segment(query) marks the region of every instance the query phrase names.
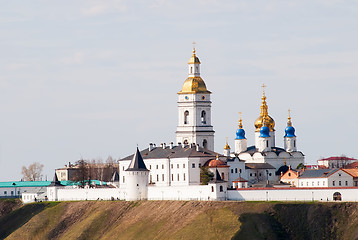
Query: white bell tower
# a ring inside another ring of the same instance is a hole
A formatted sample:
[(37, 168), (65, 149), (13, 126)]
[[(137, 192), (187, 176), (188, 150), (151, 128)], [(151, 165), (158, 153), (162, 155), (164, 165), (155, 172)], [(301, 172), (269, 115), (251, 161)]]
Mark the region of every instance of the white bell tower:
[(188, 77), (184, 83), (182, 89), (178, 94), (178, 124), (176, 134), (176, 139), (177, 143), (188, 144), (194, 143), (209, 150), (214, 151), (214, 133), (213, 126), (211, 124), (211, 105), (210, 96), (211, 92), (207, 90), (205, 83), (200, 76), (200, 63), (199, 59), (196, 55), (195, 48), (193, 50), (193, 54), (188, 63), (189, 69), (188, 67), (189, 72)]

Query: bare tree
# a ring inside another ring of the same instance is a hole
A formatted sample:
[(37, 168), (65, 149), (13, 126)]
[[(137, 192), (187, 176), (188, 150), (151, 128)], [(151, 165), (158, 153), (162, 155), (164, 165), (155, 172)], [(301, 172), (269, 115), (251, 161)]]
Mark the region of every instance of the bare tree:
[(88, 162), (85, 160), (81, 159), (76, 162), (76, 164), (78, 167), (78, 169), (75, 175), (73, 180), (75, 181), (79, 181), (81, 183), (81, 187), (84, 187), (86, 182), (89, 178), (89, 171)]
[(23, 179), (26, 181), (37, 181), (41, 180), (42, 176), (42, 172), (44, 165), (37, 162), (35, 162), (31, 164), (27, 167), (25, 166), (22, 167), (22, 171)]

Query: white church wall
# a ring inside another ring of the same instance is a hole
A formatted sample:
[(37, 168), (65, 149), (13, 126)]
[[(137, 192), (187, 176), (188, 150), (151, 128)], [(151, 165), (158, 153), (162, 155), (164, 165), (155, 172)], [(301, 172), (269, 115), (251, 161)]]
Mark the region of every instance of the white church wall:
[(342, 201), (358, 201), (358, 188), (337, 188), (317, 189), (313, 188), (307, 189), (293, 188), (288, 189), (246, 189), (232, 190), (228, 190), (228, 200), (251, 201), (333, 201), (333, 194), (337, 192), (341, 194)]

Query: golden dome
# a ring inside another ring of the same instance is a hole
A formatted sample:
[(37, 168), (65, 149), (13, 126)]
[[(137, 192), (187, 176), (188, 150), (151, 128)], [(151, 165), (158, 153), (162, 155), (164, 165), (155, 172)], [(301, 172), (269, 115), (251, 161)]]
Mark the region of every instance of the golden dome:
[(201, 77), (191, 77), (187, 78), (183, 85), (182, 90), (177, 94), (186, 94), (203, 93), (211, 93), (211, 92), (207, 90), (205, 83)]
[[(265, 120), (267, 128), (268, 126), (270, 130), (271, 131), (275, 131), (274, 126), (275, 128), (275, 121), (269, 116), (267, 116)], [(263, 125), (262, 123), (263, 121), (263, 116), (259, 116), (256, 120), (255, 122), (255, 126), (257, 133)]]
[(191, 58), (189, 60), (188, 64), (200, 64), (200, 60), (199, 59), (196, 55), (195, 52), (196, 52), (194, 47), (193, 52), (193, 54)]
[(229, 145), (228, 144), (228, 137), (226, 137), (226, 144), (224, 148), (226, 150), (227, 150), (231, 149)]
[[(265, 91), (263, 91), (262, 103), (261, 107), (261, 111), (260, 116), (256, 119), (255, 124), (256, 132), (258, 132), (263, 125), (263, 120), (265, 117), (265, 122), (267, 127), (269, 127), (270, 131), (275, 131), (274, 126), (275, 128), (275, 122), (272, 117), (271, 118), (268, 114), (268, 107), (266, 103), (266, 100)], [(264, 88), (265, 86), (266, 85), (261, 86)]]

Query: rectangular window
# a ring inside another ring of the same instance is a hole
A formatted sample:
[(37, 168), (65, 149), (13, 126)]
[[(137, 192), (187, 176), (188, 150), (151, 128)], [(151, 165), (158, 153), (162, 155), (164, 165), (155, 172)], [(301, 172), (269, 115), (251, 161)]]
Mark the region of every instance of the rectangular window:
[(159, 175), (158, 174), (156, 175), (157, 181), (159, 181)]
[(323, 181), (322, 183), (323, 187), (325, 185), (325, 181)]
[(152, 175), (150, 175), (150, 183), (152, 183)]
[(192, 168), (195, 168), (195, 163), (192, 163)]
[(183, 168), (185, 168), (185, 164), (183, 164)]
[(317, 186), (319, 186), (319, 181), (317, 181)]
[(269, 147), (269, 143), (270, 142), (266, 141), (266, 147)]
[(156, 169), (158, 169), (158, 165), (156, 165)]
[(163, 182), (165, 177), (163, 173), (162, 175), (162, 180)]
[(7, 195), (7, 191), (4, 191), (4, 195)]
[(152, 167), (153, 166), (149, 165), (149, 168), (152, 169)]
[(179, 168), (179, 164), (177, 164), (177, 168)]
[(301, 186), (303, 186), (303, 182), (301, 182)]
[(339, 186), (341, 186), (341, 181), (339, 181)]
[(250, 173), (250, 176), (252, 176), (252, 173)]
[(123, 167), (123, 172), (124, 170), (124, 165)]
[(15, 194), (13, 193), (15, 192), (11, 191), (11, 195)]
[(348, 186), (348, 181), (345, 181), (345, 185)]
[(173, 164), (171, 164), (171, 168), (173, 169)]
[(162, 169), (164, 169), (164, 164), (162, 164)]
[(231, 169), (231, 173), (233, 173), (233, 169)]
[(312, 186), (314, 186), (314, 182), (312, 182)]
[(199, 163), (199, 169), (201, 167), (201, 163)]
[(186, 180), (185, 176), (185, 172), (183, 175), (183, 180), (185, 181)]
[(309, 185), (307, 181), (306, 184), (307, 187)]
[(125, 176), (123, 176), (123, 183), (125, 183)]
[(237, 168), (235, 168), (235, 173), (237, 173)]
[(171, 176), (171, 180), (174, 181), (174, 178), (172, 173)]
[(179, 174), (177, 174), (177, 178), (178, 182), (180, 179), (179, 178)]
[(335, 181), (332, 181), (332, 186), (335, 186)]

